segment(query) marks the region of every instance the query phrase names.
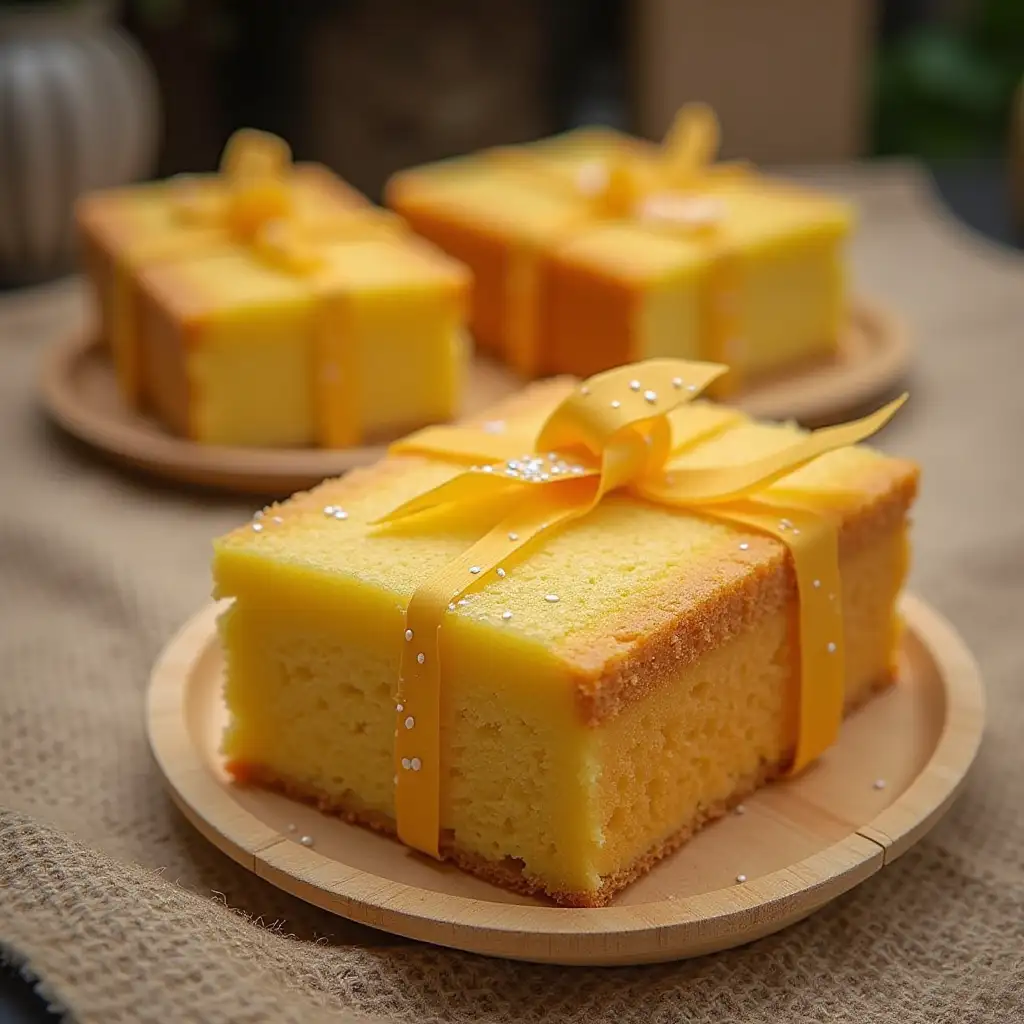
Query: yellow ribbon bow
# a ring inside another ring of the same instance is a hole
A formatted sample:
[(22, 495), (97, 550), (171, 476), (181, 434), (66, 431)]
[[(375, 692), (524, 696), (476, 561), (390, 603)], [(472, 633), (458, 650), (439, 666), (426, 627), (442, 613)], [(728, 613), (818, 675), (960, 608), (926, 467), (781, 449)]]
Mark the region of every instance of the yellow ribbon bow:
[[(721, 198), (713, 194), (716, 183), (749, 179), (750, 166), (741, 162), (715, 163), (720, 141), (719, 123), (711, 108), (699, 103), (681, 108), (661, 145), (651, 153), (635, 145), (624, 144), (608, 156), (585, 162), (572, 179), (541, 158), (520, 150), (500, 149), (497, 158), (522, 169), (524, 174), (582, 203), (578, 218), (560, 226), (555, 241), (564, 243), (566, 234), (585, 229), (600, 221), (627, 220), (653, 231), (698, 238), (708, 249), (712, 267), (707, 278), (706, 324), (709, 351), (718, 359), (725, 359), (738, 330), (738, 311), (728, 295), (736, 286), (734, 261), (721, 235), (726, 211)], [(511, 254), (508, 276), (507, 326), (510, 362), (521, 372), (533, 376), (540, 368), (540, 312), (543, 252), (550, 239), (520, 244)], [(731, 390), (740, 381), (735, 369), (729, 380)]]
[[(782, 449), (738, 465), (687, 465), (686, 452), (725, 427), (720, 407), (687, 404), (727, 369), (716, 364), (659, 359), (611, 370), (587, 380), (559, 404), (523, 453), (524, 438), (467, 427), (430, 427), (392, 446), (395, 453), (435, 456), (475, 464), (443, 484), (402, 504), (377, 522), (387, 524), (432, 511), (439, 513), (479, 502), (501, 510), (486, 535), (416, 590), (408, 607), (397, 698), (396, 761), (396, 812), (399, 837), (408, 845), (437, 857), (440, 828), (440, 696), (444, 666), (439, 663), (439, 634), (445, 614), (462, 595), (489, 582), (555, 528), (588, 514), (612, 490), (624, 488), (646, 501), (696, 512), (767, 533), (783, 541), (793, 556), (798, 587), (801, 664), (798, 737), (791, 773), (801, 770), (833, 743), (841, 723), (843, 706), (843, 639), (837, 526), (812, 503), (762, 493), (771, 484), (825, 453), (859, 442), (879, 430), (906, 399), (905, 395), (864, 419), (800, 436)], [(416, 730), (401, 727), (411, 717)]]
[(255, 256), (271, 266), (291, 273), (308, 274), (321, 268), (325, 261), (323, 246), (328, 241), (359, 241), (394, 234), (400, 222), (396, 217), (376, 208), (356, 209), (337, 215), (320, 217), (315, 223), (300, 217), (297, 211), (291, 177), (294, 166), (288, 143), (274, 135), (253, 129), (240, 129), (231, 136), (222, 155), (218, 187), (212, 189), (202, 183), (180, 182), (175, 197), (178, 214), (188, 223), (210, 227), (219, 226), (236, 242), (249, 246)]
[(598, 208), (613, 216), (637, 218), (645, 223), (686, 230), (719, 227), (724, 210), (705, 193), (715, 182), (747, 179), (750, 173), (749, 165), (739, 162), (715, 163), (720, 141), (719, 123), (712, 109), (702, 104), (690, 104), (680, 109), (662, 143), (650, 160), (644, 160), (628, 148), (623, 148), (609, 159), (606, 173), (601, 175), (599, 166), (583, 165), (576, 187), (592, 198)]
[(184, 221), (203, 226), (218, 225), (227, 229), (233, 237), (244, 240), (253, 238), (266, 222), (287, 217), (292, 213), (293, 203), (288, 177), (292, 167), (291, 151), (285, 141), (271, 134), (252, 129), (242, 129), (232, 134), (225, 147), (215, 188), (205, 187), (206, 183), (188, 178), (177, 181), (175, 201), (179, 214)]

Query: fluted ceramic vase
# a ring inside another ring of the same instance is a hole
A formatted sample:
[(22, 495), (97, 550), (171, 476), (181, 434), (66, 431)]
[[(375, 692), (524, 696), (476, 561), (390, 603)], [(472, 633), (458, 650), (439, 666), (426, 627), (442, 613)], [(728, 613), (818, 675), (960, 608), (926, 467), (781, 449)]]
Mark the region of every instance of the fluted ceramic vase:
[(84, 191), (130, 183), (152, 172), (156, 155), (159, 113), (155, 78), (141, 51), (114, 23), (115, 4), (102, 0), (0, 4), (0, 283), (13, 284), (44, 280), (70, 270), (74, 261), (73, 202)]

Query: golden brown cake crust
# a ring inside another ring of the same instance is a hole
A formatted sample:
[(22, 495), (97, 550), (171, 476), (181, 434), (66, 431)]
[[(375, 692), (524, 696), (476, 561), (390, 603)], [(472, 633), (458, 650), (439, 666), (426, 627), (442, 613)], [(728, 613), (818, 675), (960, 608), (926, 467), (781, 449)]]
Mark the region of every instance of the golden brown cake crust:
[[(763, 763), (756, 772), (740, 781), (729, 798), (701, 810), (699, 815), (672, 834), (653, 846), (624, 869), (602, 878), (602, 886), (596, 891), (551, 891), (540, 881), (527, 875), (521, 863), (509, 857), (501, 861), (491, 861), (477, 854), (454, 846), (451, 835), (441, 835), (440, 856), (468, 873), (500, 887), (527, 896), (546, 896), (560, 907), (595, 908), (607, 906), (618, 893), (653, 869), (660, 861), (678, 850), (705, 825), (723, 816), (756, 790), (779, 776), (788, 760), (788, 756), (775, 763)], [(315, 806), (321, 811), (396, 839), (394, 820), (379, 812), (355, 808), (352, 804), (283, 778), (262, 766), (232, 763), (227, 767), (238, 783), (255, 785), (281, 793), (290, 798)], [(844, 713), (850, 714), (894, 682), (894, 675), (887, 673), (876, 680), (857, 703), (848, 703)]]
[[(743, 539), (750, 545), (743, 562), (751, 569), (732, 580), (722, 581), (713, 589), (696, 595), (683, 593), (693, 585), (681, 579), (675, 592), (666, 590), (657, 596), (659, 604), (667, 600), (686, 606), (686, 611), (668, 624), (645, 621), (645, 608), (637, 607), (626, 632), (632, 640), (626, 653), (620, 653), (617, 635), (613, 643), (588, 638), (588, 660), (600, 658), (600, 668), (575, 674), (576, 701), (583, 721), (592, 725), (615, 715), (659, 686), (683, 665), (692, 664), (771, 614), (797, 602), (797, 586), (791, 554), (776, 540), (753, 533)], [(841, 522), (839, 535), (840, 557), (842, 561), (900, 527), (917, 491), (917, 467), (903, 462), (905, 473), (891, 489), (861, 506)]]

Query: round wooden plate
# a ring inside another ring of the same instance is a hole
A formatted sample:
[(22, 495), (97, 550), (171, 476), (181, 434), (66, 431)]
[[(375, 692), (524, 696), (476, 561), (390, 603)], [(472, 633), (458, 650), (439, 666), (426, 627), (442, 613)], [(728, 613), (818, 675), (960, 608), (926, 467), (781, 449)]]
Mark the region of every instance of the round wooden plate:
[[(300, 448), (257, 448), (204, 445), (172, 435), (154, 418), (125, 406), (118, 391), (112, 363), (98, 333), (84, 329), (59, 341), (48, 354), (42, 377), (42, 399), (50, 415), (66, 431), (123, 465), (180, 483), (209, 487), (228, 492), (280, 497), (314, 486), (325, 479), (380, 460), (386, 452), (386, 442), (348, 449)], [(494, 361), (476, 357), (473, 362), (466, 388), (465, 416), (480, 412), (521, 386), (515, 376)]]
[[(284, 496), (381, 458), (385, 443), (341, 450), (311, 448), (269, 449), (201, 445), (171, 435), (154, 419), (127, 408), (118, 396), (112, 365), (97, 333), (82, 330), (56, 344), (45, 364), (42, 382), (43, 401), (51, 416), (68, 432), (121, 463), (176, 481), (239, 493)], [(908, 333), (888, 311), (860, 299), (853, 306), (836, 358), (806, 365), (797, 372), (764, 381), (736, 397), (735, 403), (754, 415), (770, 419), (795, 419), (814, 426), (856, 408), (897, 384), (909, 363)], [(478, 413), (521, 386), (517, 376), (480, 354), (474, 358), (466, 390), (465, 415)]]
[[(710, 826), (603, 909), (563, 909), (511, 893), (415, 853), (391, 839), (266, 791), (232, 784), (223, 769), (217, 748), (227, 714), (222, 701), (222, 660), (215, 627), (218, 605), (207, 606), (170, 642), (153, 671), (148, 696), (148, 734), (156, 759), (179, 808), (209, 840), (245, 867), (300, 898), (352, 920), (404, 936), (488, 955), (559, 964), (635, 964), (690, 957), (746, 943), (796, 922), (875, 873), (918, 841), (947, 810), (976, 754), (983, 728), (984, 702), (981, 678), (970, 654), (950, 625), (921, 600), (908, 595), (901, 603), (907, 626), (901, 654), (899, 683), (849, 718), (838, 743), (819, 763), (795, 780), (765, 787), (746, 802), (743, 814), (731, 814)], [(312, 849), (298, 843), (304, 834), (313, 838)]]

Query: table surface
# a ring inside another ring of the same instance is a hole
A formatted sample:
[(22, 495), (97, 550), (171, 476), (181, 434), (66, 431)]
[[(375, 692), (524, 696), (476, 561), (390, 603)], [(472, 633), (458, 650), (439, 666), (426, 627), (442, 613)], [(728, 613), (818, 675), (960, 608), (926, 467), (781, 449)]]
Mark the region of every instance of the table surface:
[[(955, 215), (979, 232), (1005, 245), (1021, 247), (1024, 239), (1012, 226), (1003, 175), (999, 166), (991, 163), (963, 163), (932, 168), (938, 192)], [(33, 1024), (56, 1020), (57, 1016), (49, 1012), (45, 1002), (35, 993), (33, 985), (21, 977), (13, 967), (0, 965), (0, 1024)], [(0, 946), (5, 938), (0, 924)]]

